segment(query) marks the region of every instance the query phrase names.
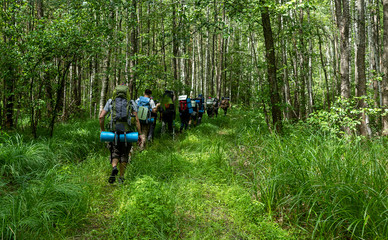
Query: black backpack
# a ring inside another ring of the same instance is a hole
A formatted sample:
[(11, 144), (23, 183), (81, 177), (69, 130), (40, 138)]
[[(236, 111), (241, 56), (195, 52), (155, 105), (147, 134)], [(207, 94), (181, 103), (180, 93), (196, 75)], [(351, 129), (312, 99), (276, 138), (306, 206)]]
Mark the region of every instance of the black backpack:
[(134, 107), (134, 101), (130, 101), (128, 97), (129, 96), (128, 87), (124, 85), (118, 85), (115, 89), (113, 95), (111, 105), (111, 109), (110, 122), (108, 128), (111, 132), (114, 132), (118, 134), (124, 133), (132, 131), (131, 124), (131, 118), (130, 109)]
[(163, 94), (161, 103), (162, 113), (165, 114), (174, 114), (175, 116), (175, 105), (173, 100), (174, 98), (174, 92), (169, 90), (165, 90), (164, 94)]

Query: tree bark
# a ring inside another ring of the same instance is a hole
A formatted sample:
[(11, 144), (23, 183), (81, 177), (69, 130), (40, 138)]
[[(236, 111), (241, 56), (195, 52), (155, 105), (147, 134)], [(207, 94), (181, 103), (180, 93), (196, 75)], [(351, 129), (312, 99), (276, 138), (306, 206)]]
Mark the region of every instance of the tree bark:
[(350, 98), (350, 91), (349, 68), (349, 59), (350, 55), (349, 42), (350, 16), (349, 15), (349, 0), (335, 0), (336, 12), (337, 21), (337, 25), (340, 31), (341, 46), (340, 50), (341, 52), (340, 63), (341, 69), (340, 67), (341, 85), (341, 96), (346, 99)]
[(322, 51), (322, 44), (321, 35), (318, 28), (317, 32), (318, 31), (317, 33), (319, 41), (319, 46), (320, 56), (321, 64), (324, 74), (325, 79), (326, 97), (327, 109), (329, 111), (331, 107), (330, 92), (330, 90), (328, 80), (328, 76), (326, 66), (326, 62), (324, 59), (324, 57)]
[[(383, 111), (387, 111), (386, 110), (388, 106), (388, 0), (383, 0), (383, 33), (383, 53), (382, 58), (383, 68), (382, 91), (382, 95), (383, 99), (382, 104)], [(388, 136), (388, 117), (387, 115), (382, 117), (383, 129), (382, 134), (386, 136), (387, 134)]]
[[(358, 74), (357, 89), (358, 105), (361, 109), (367, 107), (364, 97), (366, 97), (366, 81), (365, 58), (366, 39), (365, 26), (365, 15), (364, 0), (358, 0), (357, 3), (358, 3), (357, 7), (358, 13), (358, 37), (357, 54), (356, 59), (357, 57), (358, 68), (357, 66)], [(361, 115), (361, 119), (360, 132), (363, 136), (371, 136), (371, 131), (368, 125), (368, 118), (367, 114), (363, 111)]]
[[(281, 104), (280, 99), (276, 75), (277, 68), (276, 67), (276, 62), (274, 44), (270, 19), (269, 10), (267, 7), (262, 7), (261, 12), (262, 21), (265, 44), (267, 65), (268, 73), (268, 79), (270, 90), (270, 94), (272, 113), (272, 120), (277, 132), (282, 132), (282, 126), (280, 104)], [(263, 0), (261, 2), (264, 6), (264, 2)]]

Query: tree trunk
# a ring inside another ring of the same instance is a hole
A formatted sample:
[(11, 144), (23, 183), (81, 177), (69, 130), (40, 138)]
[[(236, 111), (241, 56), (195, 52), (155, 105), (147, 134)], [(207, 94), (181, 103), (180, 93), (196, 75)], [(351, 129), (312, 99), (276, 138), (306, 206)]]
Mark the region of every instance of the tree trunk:
[(325, 81), (326, 93), (326, 97), (327, 109), (329, 111), (331, 107), (330, 92), (328, 80), (328, 76), (326, 66), (326, 62), (324, 59), (322, 51), (322, 44), (321, 35), (318, 28), (317, 32), (318, 31), (317, 33), (319, 41), (319, 47), (320, 55), (321, 65), (324, 73)]
[[(383, 0), (383, 28), (384, 32), (383, 37), (383, 53), (382, 58), (383, 68), (382, 91), (382, 95), (383, 99), (382, 104), (383, 112), (387, 109), (388, 105), (388, 0)], [(382, 134), (386, 136), (387, 134), (388, 136), (388, 117), (387, 115), (382, 117), (383, 129)]]
[(341, 96), (346, 99), (350, 98), (350, 91), (349, 68), (349, 56), (350, 58), (349, 39), (350, 20), (349, 11), (349, 0), (335, 0), (336, 9), (337, 25), (340, 31), (341, 47), (340, 52), (341, 50), (340, 66), (341, 66), (340, 70), (341, 80)]
[[(137, 10), (137, 0), (132, 0), (131, 18), (132, 22), (131, 37), (131, 50), (130, 69), (129, 67), (130, 74), (129, 89), (131, 97), (132, 98), (134, 98), (136, 85), (135, 87), (136, 79), (135, 69), (136, 63), (136, 58), (138, 49), (137, 48), (137, 25), (138, 25), (136, 20), (137, 18), (136, 14)], [(110, 51), (109, 54), (110, 56)]]
[[(356, 55), (358, 65), (357, 70), (358, 70), (357, 93), (357, 97), (359, 97), (358, 102), (358, 106), (361, 108), (366, 108), (367, 106), (364, 97), (366, 97), (366, 82), (365, 59), (366, 38), (365, 31), (365, 15), (364, 0), (357, 0), (358, 6), (357, 5), (358, 14), (358, 36), (357, 57)], [(367, 123), (367, 116), (364, 110), (361, 115), (361, 120), (360, 133), (364, 136), (371, 136), (371, 131)]]
[(111, 50), (109, 49), (108, 48), (107, 55), (103, 61), (102, 71), (103, 71), (102, 85), (100, 97), (100, 105), (99, 112), (100, 114), (103, 109), (107, 100), (107, 96), (109, 80), (109, 70), (110, 64)]
[(176, 8), (175, 3), (173, 3), (172, 8), (172, 39), (173, 57), (172, 59), (173, 73), (175, 81), (178, 81), (178, 55), (179, 47), (177, 35), (177, 29), (176, 12)]
[[(314, 106), (313, 89), (312, 69), (312, 63), (313, 45), (311, 37), (311, 35), (308, 42), (309, 46), (308, 63), (308, 114), (310, 114), (314, 111), (313, 106)], [(308, 9), (308, 21), (310, 25), (310, 12)]]
[[(54, 125), (57, 118), (57, 114), (60, 110), (61, 105), (62, 107), (63, 102), (64, 90), (66, 81), (66, 77), (69, 70), (72, 62), (71, 61), (63, 63), (63, 70), (59, 72), (58, 79), (58, 88), (56, 94), (56, 100), (55, 105), (53, 110), (53, 114), (51, 118), (51, 121), (49, 126), (50, 136), (51, 138), (53, 135), (54, 129)], [(61, 61), (59, 61), (58, 65), (58, 69), (60, 69)]]
[[(281, 105), (276, 75), (277, 68), (276, 67), (276, 62), (274, 44), (271, 25), (269, 11), (270, 10), (266, 7), (261, 8), (261, 13), (263, 28), (265, 44), (267, 65), (268, 71), (268, 79), (270, 91), (270, 95), (272, 112), (272, 120), (277, 132), (281, 132), (282, 130), (281, 114), (280, 103)], [(260, 2), (264, 5), (264, 1)]]

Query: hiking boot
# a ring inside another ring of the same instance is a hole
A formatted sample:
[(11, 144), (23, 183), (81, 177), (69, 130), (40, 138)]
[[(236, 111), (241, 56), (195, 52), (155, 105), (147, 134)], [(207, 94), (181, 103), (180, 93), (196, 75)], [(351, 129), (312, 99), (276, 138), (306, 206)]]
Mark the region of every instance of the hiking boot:
[(124, 178), (123, 176), (120, 176), (118, 180), (119, 185), (120, 184), (123, 184), (125, 179)]
[(108, 182), (112, 184), (113, 183), (115, 182), (115, 178), (118, 173), (118, 171), (117, 167), (113, 167), (111, 175), (109, 178)]

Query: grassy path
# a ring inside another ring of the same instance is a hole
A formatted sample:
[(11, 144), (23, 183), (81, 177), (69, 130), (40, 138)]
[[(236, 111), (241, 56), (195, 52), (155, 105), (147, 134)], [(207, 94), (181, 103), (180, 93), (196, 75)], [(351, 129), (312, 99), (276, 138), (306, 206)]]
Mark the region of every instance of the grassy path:
[(237, 161), (236, 151), (239, 135), (233, 123), (239, 121), (236, 116), (222, 117), (215, 119), (205, 119), (203, 124), (180, 135), (173, 141), (171, 137), (165, 136), (158, 138), (143, 152), (136, 151), (131, 164), (126, 173), (126, 182), (122, 185), (114, 184), (109, 186), (107, 179), (110, 169), (107, 158), (109, 154), (107, 150), (87, 160), (81, 166), (81, 170), (90, 186), (91, 211), (87, 217), (87, 223), (82, 230), (75, 235), (72, 239), (130, 239), (134, 238), (153, 239), (289, 239), (286, 232), (264, 217), (262, 204), (254, 200), (253, 196), (244, 185), (244, 178), (236, 174), (234, 166)]
[(136, 151), (126, 173), (126, 182), (122, 185), (107, 183), (111, 168), (108, 160), (109, 152), (98, 140), (98, 124), (94, 121), (77, 121), (59, 126), (53, 138), (42, 138), (34, 140), (16, 133), (12, 136), (5, 135), (0, 138), (0, 239), (292, 239), (387, 239), (388, 233), (388, 180), (388, 165), (387, 138), (378, 138), (368, 141), (357, 138), (343, 138), (320, 131), (306, 124), (285, 125), (286, 131), (281, 135), (272, 135), (267, 132), (262, 117), (255, 111), (240, 111), (236, 109), (230, 116), (204, 120), (203, 124), (180, 135), (173, 141), (170, 136), (159, 137), (143, 152)]

